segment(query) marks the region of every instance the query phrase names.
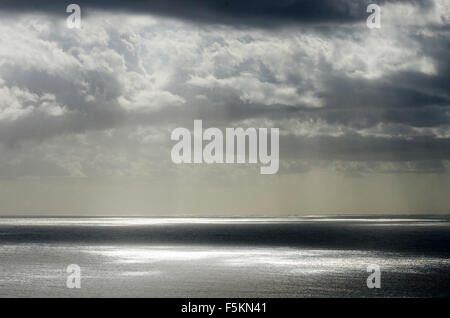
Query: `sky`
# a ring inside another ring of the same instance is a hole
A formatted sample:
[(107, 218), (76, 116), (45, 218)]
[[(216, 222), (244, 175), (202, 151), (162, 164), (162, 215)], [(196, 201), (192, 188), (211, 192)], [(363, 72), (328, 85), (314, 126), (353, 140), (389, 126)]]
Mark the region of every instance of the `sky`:
[[(36, 2), (0, 0), (0, 215), (66, 215), (221, 216), (400, 213), (450, 213), (450, 4), (447, 0), (372, 1), (381, 7), (381, 28), (369, 29), (366, 24), (368, 0), (315, 1), (297, 0), (267, 1), (158, 0), (154, 1), (73, 1), (81, 6), (81, 29), (69, 29), (66, 24), (68, 3), (47, 0)], [(260, 175), (258, 164), (173, 164), (170, 154), (174, 143), (169, 137), (176, 126), (192, 129), (194, 119), (202, 119), (204, 127), (280, 128), (280, 168), (276, 175)]]

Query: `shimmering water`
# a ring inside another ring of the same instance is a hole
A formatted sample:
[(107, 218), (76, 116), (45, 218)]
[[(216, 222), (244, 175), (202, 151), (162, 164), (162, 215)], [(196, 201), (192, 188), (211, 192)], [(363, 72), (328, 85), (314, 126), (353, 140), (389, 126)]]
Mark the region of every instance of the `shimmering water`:
[[(440, 297), (450, 296), (450, 219), (445, 217), (416, 217), (314, 217), (292, 218), (182, 218), (0, 218), (0, 296), (7, 297), (119, 297), (365, 297), (375, 296)], [(77, 263), (81, 268), (81, 289), (66, 288), (66, 266)], [(369, 274), (366, 270), (370, 263), (381, 267), (381, 289), (368, 289), (365, 282)]]

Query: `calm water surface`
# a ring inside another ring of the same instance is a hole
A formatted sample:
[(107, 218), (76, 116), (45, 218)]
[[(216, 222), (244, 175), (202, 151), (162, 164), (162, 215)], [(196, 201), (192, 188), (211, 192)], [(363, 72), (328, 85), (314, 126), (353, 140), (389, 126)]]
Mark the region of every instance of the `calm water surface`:
[[(292, 218), (41, 218), (0, 218), (0, 296), (5, 297), (263, 297), (369, 297), (373, 296), (430, 297), (450, 297), (450, 219), (445, 217), (416, 217), (314, 217)], [(82, 272), (81, 289), (66, 289), (66, 267), (70, 264), (79, 264)], [(367, 289), (366, 282), (368, 275), (366, 269), (368, 264), (378, 264), (381, 269), (381, 289)]]

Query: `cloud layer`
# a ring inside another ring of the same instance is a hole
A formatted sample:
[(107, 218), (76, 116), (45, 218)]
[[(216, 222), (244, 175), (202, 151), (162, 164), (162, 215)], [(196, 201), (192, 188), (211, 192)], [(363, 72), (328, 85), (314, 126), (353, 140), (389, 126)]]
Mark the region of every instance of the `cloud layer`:
[[(104, 1), (81, 0), (76, 2), (88, 13), (92, 10), (103, 10), (111, 12), (125, 12), (135, 14), (147, 14), (165, 16), (193, 21), (197, 23), (218, 24), (226, 24), (236, 26), (254, 25), (260, 27), (271, 27), (289, 24), (322, 24), (337, 25), (364, 21), (367, 7), (372, 2), (368, 0), (337, 0), (333, 1), (321, 0), (312, 1), (306, 0), (282, 0), (278, 1), (264, 0), (146, 0), (131, 0), (126, 2), (115, 0)], [(55, 0), (42, 0), (37, 3), (21, 0), (10, 1), (2, 0), (0, 4), (0, 8), (6, 11), (24, 13), (31, 13), (42, 12), (60, 15), (64, 13), (66, 4)], [(380, 5), (393, 4), (411, 4), (425, 11), (433, 9), (435, 3), (431, 0), (381, 0), (376, 3)]]
[[(186, 10), (187, 2), (133, 2), (126, 7), (118, 2), (79, 2), (90, 13), (83, 17), (81, 29), (68, 29), (65, 24), (65, 13), (59, 16), (60, 4), (49, 1), (31, 7), (20, 1), (0, 3), (3, 12), (0, 19), (0, 179), (48, 177), (87, 177), (178, 178), (180, 168), (185, 175), (199, 176), (195, 169), (175, 167), (170, 161), (170, 131), (179, 126), (192, 128), (193, 119), (203, 119), (204, 126), (229, 127), (280, 127), (281, 175), (297, 175), (316, 169), (330, 170), (352, 177), (368, 174), (389, 174), (420, 173), (447, 175), (450, 166), (450, 6), (444, 1), (382, 1), (382, 28), (371, 30), (366, 27), (365, 1), (346, 1), (332, 2), (317, 1), (195, 2), (195, 10)], [(229, 182), (235, 177), (253, 174), (252, 168), (210, 166), (202, 172), (206, 181), (211, 175), (222, 180), (224, 170)]]

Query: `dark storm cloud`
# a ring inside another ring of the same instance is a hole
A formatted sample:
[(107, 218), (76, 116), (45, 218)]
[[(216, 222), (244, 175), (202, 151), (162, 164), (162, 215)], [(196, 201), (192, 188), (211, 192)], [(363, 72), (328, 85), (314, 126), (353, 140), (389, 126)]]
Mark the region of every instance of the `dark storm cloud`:
[(398, 72), (388, 77), (377, 80), (354, 79), (343, 76), (326, 79), (327, 91), (323, 94), (327, 102), (327, 107), (316, 111), (313, 117), (321, 117), (332, 123), (338, 123), (358, 128), (370, 127), (381, 122), (387, 123), (391, 122), (409, 125), (417, 127), (430, 127), (450, 124), (450, 89), (449, 85), (450, 79), (446, 72), (435, 75), (427, 75), (422, 73), (409, 71), (407, 72)]
[(392, 82), (385, 79), (377, 80), (351, 79), (341, 75), (340, 77), (326, 79), (327, 87), (330, 91), (324, 94), (330, 107), (361, 107), (394, 108), (402, 108), (407, 107), (412, 108), (430, 105), (448, 105), (450, 101), (450, 97), (438, 95), (418, 87), (407, 87), (411, 84), (409, 79), (410, 73), (402, 74), (397, 72), (396, 76), (397, 82)]
[[(242, 24), (250, 24), (262, 26), (271, 26), (286, 23), (313, 23), (348, 23), (365, 20), (367, 16), (366, 10), (368, 3), (376, 3), (380, 5), (387, 3), (412, 3), (424, 9), (432, 8), (432, 1), (426, 0), (382, 0), (378, 1), (364, 0), (337, 0), (333, 1), (323, 0), (282, 0), (278, 1), (266, 0), (153, 0), (149, 1), (139, 0), (121, 1), (113, 0), (107, 1), (79, 0), (75, 2), (81, 6), (83, 10), (97, 9), (110, 11), (114, 10), (144, 14), (155, 14), (209, 23)], [(32, 2), (23, 0), (1, 0), (0, 9), (17, 12), (45, 12), (65, 14), (65, 8), (69, 3), (53, 0), (36, 1)]]

